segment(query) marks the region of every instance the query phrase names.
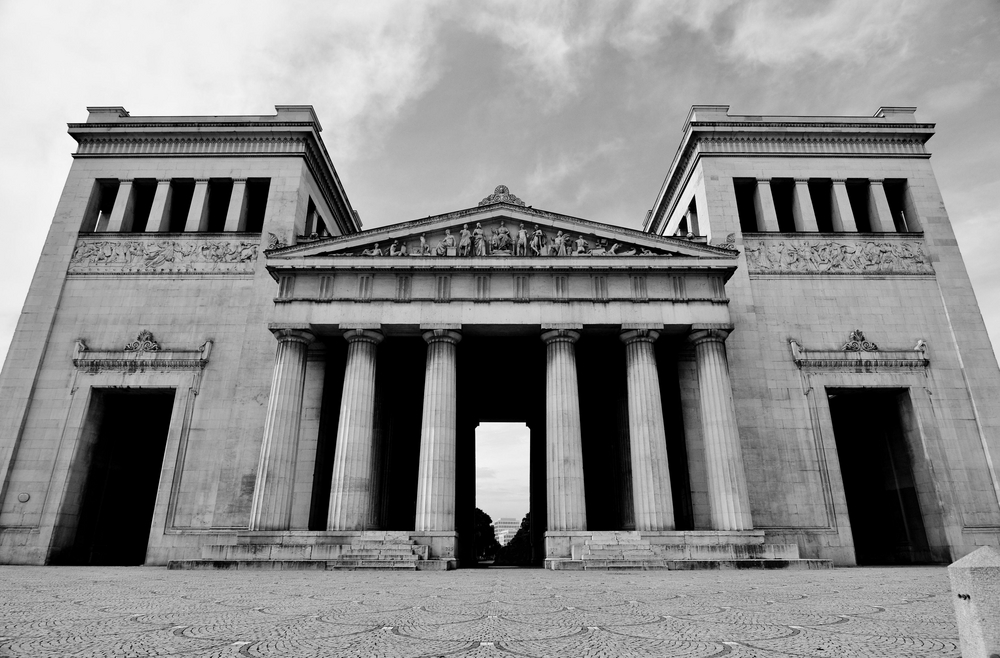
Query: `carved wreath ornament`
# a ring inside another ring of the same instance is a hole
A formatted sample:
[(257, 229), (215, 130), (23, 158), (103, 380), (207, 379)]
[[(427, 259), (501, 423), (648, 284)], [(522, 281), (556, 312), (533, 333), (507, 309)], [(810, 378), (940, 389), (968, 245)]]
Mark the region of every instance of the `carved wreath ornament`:
[(855, 330), (851, 332), (848, 340), (842, 348), (844, 351), (857, 352), (871, 352), (878, 351), (878, 346), (873, 342), (867, 340), (864, 334), (861, 330)]
[(153, 335), (149, 330), (141, 330), (136, 339), (126, 344), (124, 348), (125, 352), (144, 352), (159, 351), (160, 347)]

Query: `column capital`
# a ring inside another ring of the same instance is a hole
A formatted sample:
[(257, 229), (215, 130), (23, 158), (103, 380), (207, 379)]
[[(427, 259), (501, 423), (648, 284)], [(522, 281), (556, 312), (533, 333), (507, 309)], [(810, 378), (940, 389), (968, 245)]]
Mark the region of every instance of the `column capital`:
[(622, 331), (619, 336), (620, 340), (627, 345), (636, 342), (644, 342), (653, 343), (658, 339), (660, 332), (655, 330), (647, 329), (631, 329)]
[(833, 184), (837, 184), (844, 185), (846, 184), (846, 178), (832, 178), (831, 180)]
[(706, 342), (725, 342), (728, 336), (734, 329), (733, 325), (721, 324), (692, 324), (692, 330), (688, 335), (688, 341), (696, 345)]
[(368, 342), (377, 345), (384, 340), (384, 334), (378, 330), (356, 328), (347, 330), (343, 334), (344, 338), (350, 343), (359, 342)]
[(444, 342), (455, 345), (461, 341), (462, 335), (459, 331), (444, 329), (433, 329), (422, 332), (422, 338), (429, 344), (440, 342)]
[(770, 183), (771, 179), (770, 177), (757, 177), (756, 180), (759, 183)]
[(298, 342), (308, 345), (316, 338), (308, 325), (300, 327), (299, 326), (289, 327), (268, 327), (279, 343)]
[(880, 178), (869, 178), (868, 180), (870, 185), (880, 185), (880, 186), (884, 184), (884, 179)]
[(810, 178), (806, 177), (798, 177), (793, 179), (796, 184), (808, 184)]
[(564, 342), (575, 343), (580, 337), (580, 332), (568, 329), (552, 329), (541, 334), (541, 340), (547, 344), (547, 345), (556, 342)]

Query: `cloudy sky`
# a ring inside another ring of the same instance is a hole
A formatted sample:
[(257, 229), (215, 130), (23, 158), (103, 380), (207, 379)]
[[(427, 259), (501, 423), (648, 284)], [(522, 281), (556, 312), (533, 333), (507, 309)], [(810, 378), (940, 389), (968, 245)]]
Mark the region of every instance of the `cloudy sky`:
[(729, 104), (733, 113), (871, 115), (880, 105), (915, 105), (919, 121), (937, 122), (938, 134), (929, 142), (933, 165), (995, 345), (1000, 343), (1000, 120), (1000, 2), (990, 1), (707, 2), (386, 1), (344, 2), (14, 2), (0, 0), (0, 120), (0, 224), (6, 249), (0, 264), (0, 356), (6, 351), (75, 148), (64, 124), (86, 120), (87, 105), (123, 105), (133, 114), (273, 114), (275, 103), (313, 103), (325, 129), (323, 136), (350, 197), (367, 228), (472, 206), (501, 182), (534, 207), (637, 228), (652, 203), (680, 139), (683, 120), (691, 103)]

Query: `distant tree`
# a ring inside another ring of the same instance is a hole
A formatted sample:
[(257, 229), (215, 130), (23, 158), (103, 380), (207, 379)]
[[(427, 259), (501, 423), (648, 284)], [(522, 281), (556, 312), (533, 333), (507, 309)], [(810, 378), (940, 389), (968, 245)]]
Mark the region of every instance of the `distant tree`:
[(491, 517), (479, 508), (477, 507), (475, 511), (475, 544), (477, 560), (484, 561), (493, 560), (500, 546), (496, 539)]
[(493, 563), (498, 566), (528, 566), (532, 564), (532, 557), (530, 531), (530, 512), (524, 516), (518, 530), (515, 535), (507, 545), (500, 548)]

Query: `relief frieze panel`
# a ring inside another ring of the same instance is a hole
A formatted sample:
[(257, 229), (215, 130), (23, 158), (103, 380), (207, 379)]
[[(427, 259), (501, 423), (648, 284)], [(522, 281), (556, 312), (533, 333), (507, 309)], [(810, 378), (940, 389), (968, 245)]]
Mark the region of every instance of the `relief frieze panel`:
[(750, 274), (845, 274), (866, 275), (895, 274), (910, 275), (934, 273), (930, 260), (924, 251), (922, 241), (914, 239), (844, 238), (805, 239), (784, 236), (780, 239), (772, 238), (763, 239), (746, 238), (743, 245)]
[(132, 237), (102, 237), (90, 236), (79, 239), (70, 261), (69, 274), (123, 274), (127, 273), (158, 274), (243, 274), (252, 272), (258, 253), (258, 240), (195, 237), (187, 238), (176, 237), (164, 238), (153, 236)]
[(578, 234), (536, 225), (499, 220), (458, 224), (453, 228), (368, 244), (353, 251), (337, 252), (330, 255), (349, 256), (420, 256), (457, 257), (512, 256), (523, 257), (598, 256), (672, 255), (665, 251), (656, 251), (633, 244), (613, 240), (590, 234)]

